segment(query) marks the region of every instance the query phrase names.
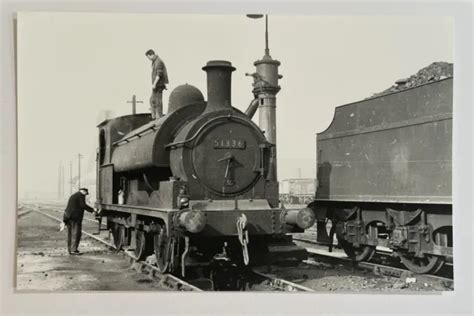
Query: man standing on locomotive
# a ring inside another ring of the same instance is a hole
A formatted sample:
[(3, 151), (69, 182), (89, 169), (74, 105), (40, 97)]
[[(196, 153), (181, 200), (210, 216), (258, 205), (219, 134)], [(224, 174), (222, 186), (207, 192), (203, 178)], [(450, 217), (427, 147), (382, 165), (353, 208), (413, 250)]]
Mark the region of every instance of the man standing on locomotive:
[(93, 208), (86, 204), (85, 200), (85, 196), (89, 194), (87, 188), (80, 188), (79, 191), (71, 195), (68, 201), (67, 207), (64, 212), (63, 219), (64, 224), (66, 224), (68, 229), (67, 241), (68, 249), (69, 254), (74, 255), (79, 255), (81, 254), (78, 250), (82, 232), (82, 222), (85, 210), (91, 213), (98, 214)]
[(146, 53), (147, 58), (152, 61), (152, 94), (150, 98), (150, 102), (152, 118), (156, 119), (160, 118), (163, 114), (163, 102), (162, 98), (163, 96), (163, 92), (166, 88), (166, 84), (168, 84), (168, 76), (165, 64), (155, 53), (151, 48)]

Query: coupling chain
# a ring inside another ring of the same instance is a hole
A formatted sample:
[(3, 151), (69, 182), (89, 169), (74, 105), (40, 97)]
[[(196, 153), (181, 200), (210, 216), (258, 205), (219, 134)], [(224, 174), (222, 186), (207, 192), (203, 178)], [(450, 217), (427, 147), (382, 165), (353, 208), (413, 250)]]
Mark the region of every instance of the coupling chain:
[(237, 227), (238, 239), (242, 246), (243, 257), (244, 265), (248, 265), (249, 261), (248, 244), (249, 242), (248, 231), (246, 227), (247, 225), (247, 218), (244, 213), (242, 216), (238, 218), (236, 223)]

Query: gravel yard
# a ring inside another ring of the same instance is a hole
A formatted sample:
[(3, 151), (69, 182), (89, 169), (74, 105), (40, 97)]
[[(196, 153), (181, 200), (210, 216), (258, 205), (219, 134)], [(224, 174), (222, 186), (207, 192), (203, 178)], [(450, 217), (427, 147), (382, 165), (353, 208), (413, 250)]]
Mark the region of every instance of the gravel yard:
[(313, 265), (301, 264), (297, 267), (280, 267), (272, 266), (270, 272), (263, 270), (261, 271), (315, 290), (315, 291), (320, 292), (351, 293), (390, 293), (411, 294), (410, 292), (448, 291), (450, 289), (440, 282), (434, 282), (422, 276), (418, 276), (414, 277), (409, 273), (401, 278), (383, 276), (372, 273), (365, 270), (351, 269), (341, 265), (325, 263), (320, 262)]
[(36, 212), (31, 212), (18, 219), (17, 272), (17, 291), (24, 291), (105, 291), (110, 290), (125, 291), (168, 290), (158, 284), (159, 282), (151, 279), (147, 276), (137, 272), (130, 267), (130, 263), (121, 256), (83, 235), (79, 250), (84, 254), (80, 256), (70, 256), (66, 249), (66, 231), (58, 232), (58, 223)]
[[(106, 246), (84, 236), (80, 244), (81, 256), (70, 256), (66, 249), (66, 232), (59, 232), (57, 222), (33, 211), (18, 218), (17, 281), (17, 291), (105, 291), (109, 290), (124, 291), (170, 290), (160, 285), (159, 281), (152, 279), (146, 275), (138, 272), (132, 268), (129, 261)], [(365, 270), (354, 268), (349, 268), (340, 264), (321, 262), (316, 262), (312, 265), (302, 263), (296, 267), (282, 267), (272, 266), (269, 271), (265, 268), (259, 269), (264, 273), (308, 287), (318, 292), (354, 293), (394, 293), (407, 294), (419, 292), (436, 292), (453, 290), (441, 282), (434, 282), (422, 276), (414, 276), (410, 273), (400, 278), (384, 276)], [(252, 286), (249, 290), (260, 291), (266, 291), (271, 290), (268, 284), (263, 283)], [(94, 223), (84, 220), (83, 226), (91, 231), (95, 230)], [(59, 212), (48, 212), (58, 217)], [(103, 232), (102, 238), (107, 238), (107, 232)]]

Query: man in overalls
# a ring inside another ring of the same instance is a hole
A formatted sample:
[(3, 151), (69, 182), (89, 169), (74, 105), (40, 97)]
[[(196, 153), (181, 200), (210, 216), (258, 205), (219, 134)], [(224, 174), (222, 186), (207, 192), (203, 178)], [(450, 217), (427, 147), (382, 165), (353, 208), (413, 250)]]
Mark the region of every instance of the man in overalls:
[(151, 113), (153, 119), (159, 119), (163, 114), (163, 92), (166, 88), (166, 84), (168, 84), (168, 76), (165, 64), (154, 51), (151, 49), (146, 52), (146, 56), (152, 63), (152, 94), (150, 98)]
[(88, 195), (88, 188), (81, 188), (77, 193), (72, 194), (68, 201), (67, 207), (64, 212), (63, 221), (67, 226), (68, 230), (67, 241), (68, 250), (69, 254), (74, 255), (78, 255), (82, 254), (77, 250), (79, 245), (82, 233), (82, 222), (84, 214), (84, 210), (96, 214), (96, 210), (85, 203), (85, 196)]

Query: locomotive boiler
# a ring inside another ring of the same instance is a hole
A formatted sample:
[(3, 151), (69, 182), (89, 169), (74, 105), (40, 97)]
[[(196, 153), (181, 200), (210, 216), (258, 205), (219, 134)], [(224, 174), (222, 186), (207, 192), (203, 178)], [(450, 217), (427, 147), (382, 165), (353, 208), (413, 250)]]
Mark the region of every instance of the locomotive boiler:
[(99, 126), (99, 146), (97, 168), (97, 206), (107, 219), (107, 227), (111, 230), (115, 245), (119, 249), (123, 247), (133, 248), (137, 258), (142, 259), (154, 253), (160, 271), (185, 274), (186, 268), (193, 266), (208, 266), (215, 261), (232, 262), (238, 265), (256, 265), (286, 258), (300, 260), (306, 258), (306, 251), (294, 245), (287, 233), (302, 230), (311, 226), (315, 221), (312, 209), (288, 210), (279, 207), (278, 192), (278, 183), (274, 175), (275, 165), (275, 144), (268, 141), (263, 132), (247, 115), (231, 106), (231, 75), (235, 68), (228, 61), (210, 61), (202, 68), (207, 74), (207, 103), (200, 91), (191, 85), (182, 85), (173, 90), (169, 98), (169, 109), (167, 115), (152, 121), (150, 114), (127, 115), (102, 122)]
[[(318, 182), (315, 201), (309, 205), (315, 210), (318, 221), (318, 240), (332, 242), (334, 233), (345, 252), (356, 261), (370, 260), (378, 246), (390, 248), (407, 268), (418, 273), (433, 273), (439, 270), (446, 261), (452, 261), (452, 204), (451, 179), (453, 78), (440, 80), (337, 107), (334, 118), (328, 129), (317, 135), (317, 146)], [(329, 219), (333, 223), (328, 236), (325, 223)]]

